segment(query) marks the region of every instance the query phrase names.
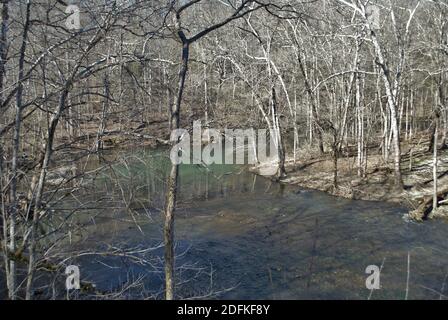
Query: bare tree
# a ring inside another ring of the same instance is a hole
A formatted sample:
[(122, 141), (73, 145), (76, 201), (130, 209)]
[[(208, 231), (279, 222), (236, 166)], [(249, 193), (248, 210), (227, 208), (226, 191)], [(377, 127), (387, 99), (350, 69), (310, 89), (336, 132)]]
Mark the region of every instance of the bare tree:
[[(235, 6), (231, 3), (228, 4), (232, 12), (227, 18), (200, 31), (188, 38), (182, 26), (182, 16), (188, 9), (201, 2), (201, 0), (192, 0), (178, 7), (173, 6), (171, 9), (173, 12), (173, 21), (174, 29), (182, 46), (181, 67), (179, 73), (178, 82), (174, 102), (171, 111), (170, 128), (173, 130), (178, 129), (180, 124), (180, 115), (183, 95), (188, 68), (190, 55), (190, 46), (212, 32), (250, 13), (266, 6), (265, 4), (261, 4), (256, 1), (250, 0), (244, 0), (239, 4)], [(174, 297), (174, 213), (176, 202), (178, 180), (179, 164), (173, 164), (168, 178), (165, 211), (165, 224), (164, 228), (165, 250), (165, 271), (166, 299), (171, 301)]]

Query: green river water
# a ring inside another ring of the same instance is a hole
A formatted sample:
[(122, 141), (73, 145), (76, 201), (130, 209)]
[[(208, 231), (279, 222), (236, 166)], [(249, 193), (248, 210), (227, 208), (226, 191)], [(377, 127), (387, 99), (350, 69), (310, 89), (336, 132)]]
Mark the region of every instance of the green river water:
[[(405, 299), (407, 289), (409, 299), (439, 299), (444, 288), (448, 267), (448, 225), (443, 222), (410, 223), (403, 217), (407, 210), (395, 205), (373, 202), (344, 200), (322, 193), (278, 184), (249, 173), (245, 167), (220, 165), (207, 168), (192, 165), (181, 166), (179, 200), (175, 223), (177, 282), (177, 293), (180, 298), (205, 297), (224, 299), (369, 299)], [(82, 250), (110, 250), (110, 246), (140, 250), (155, 248), (144, 254), (150, 262), (143, 263), (131, 258), (100, 255), (85, 255), (70, 262), (80, 266), (83, 279), (94, 283), (100, 290), (118, 290), (131, 280), (141, 279), (141, 287), (135, 289), (132, 297), (139, 298), (142, 290), (162, 299), (163, 283), (162, 213), (165, 178), (170, 162), (164, 153), (153, 151), (128, 151), (117, 156), (127, 159), (126, 163), (117, 164), (98, 177), (94, 183), (95, 192), (84, 197), (93, 201), (100, 199), (103, 209), (83, 211), (89, 220), (82, 238), (73, 241), (71, 247)], [(370, 265), (382, 266), (380, 281), (381, 289), (372, 292), (366, 288), (366, 268)], [(132, 210), (123, 210), (126, 202)]]

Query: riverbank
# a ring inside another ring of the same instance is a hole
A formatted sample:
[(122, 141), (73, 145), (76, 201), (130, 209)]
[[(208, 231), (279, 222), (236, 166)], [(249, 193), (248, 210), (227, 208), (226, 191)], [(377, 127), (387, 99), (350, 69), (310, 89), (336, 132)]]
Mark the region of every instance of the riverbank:
[[(434, 188), (433, 183), (433, 153), (428, 151), (428, 145), (415, 142), (411, 142), (404, 145), (401, 165), (404, 184), (404, 190), (397, 190), (394, 185), (394, 177), (392, 163), (385, 162), (381, 154), (372, 154), (368, 156), (367, 164), (364, 176), (358, 176), (357, 161), (356, 156), (350, 155), (342, 156), (338, 161), (338, 187), (334, 188), (334, 164), (331, 155), (317, 156), (303, 150), (296, 157), (296, 162), (293, 157), (288, 156), (285, 163), (287, 176), (279, 182), (292, 185), (297, 185), (303, 188), (322, 191), (335, 196), (355, 200), (379, 201), (399, 204), (408, 208), (412, 217), (419, 220), (419, 216), (413, 213), (425, 200), (432, 196)], [(448, 186), (448, 150), (439, 150), (438, 177), (438, 186), (439, 190)], [(443, 199), (439, 199), (442, 203), (440, 208), (428, 216), (428, 218), (448, 218), (448, 206)], [(254, 173), (262, 175), (262, 172), (269, 172), (266, 163), (250, 169)]]
[[(429, 218), (448, 218), (448, 207), (445, 193), (441, 199), (441, 207), (437, 210), (431, 210), (431, 206), (421, 207), (422, 203), (429, 203), (434, 190), (433, 181), (433, 153), (429, 151), (429, 135), (421, 134), (408, 141), (402, 141), (402, 161), (401, 166), (404, 185), (404, 190), (397, 190), (394, 184), (394, 176), (392, 159), (385, 161), (379, 150), (379, 146), (370, 146), (368, 153), (364, 174), (359, 176), (357, 162), (356, 151), (354, 146), (343, 149), (338, 160), (338, 188), (334, 187), (334, 162), (331, 152), (327, 153), (322, 156), (318, 154), (317, 150), (309, 149), (302, 149), (298, 151), (295, 158), (289, 154), (285, 163), (287, 176), (280, 181), (281, 183), (299, 186), (303, 188), (322, 191), (335, 196), (353, 200), (378, 201), (399, 204), (408, 208), (413, 219), (419, 220)], [(168, 123), (162, 116), (149, 123), (136, 123), (126, 131), (122, 129), (110, 127), (110, 130), (105, 132), (103, 137), (104, 149), (133, 149), (136, 145), (153, 149), (168, 144)], [(448, 185), (448, 149), (439, 150), (438, 173), (438, 190), (446, 189)], [(262, 164), (250, 169), (253, 173), (263, 176), (265, 172), (275, 172), (274, 164)], [(82, 141), (80, 146), (86, 147), (94, 136), (93, 130), (90, 139)]]

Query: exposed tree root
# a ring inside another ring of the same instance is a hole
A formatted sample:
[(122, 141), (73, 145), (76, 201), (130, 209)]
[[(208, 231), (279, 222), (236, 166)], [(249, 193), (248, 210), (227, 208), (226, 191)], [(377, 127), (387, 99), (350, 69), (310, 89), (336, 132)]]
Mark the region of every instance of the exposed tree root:
[[(425, 196), (421, 203), (416, 210), (410, 212), (409, 215), (412, 219), (419, 221), (421, 221), (427, 219), (433, 210), (433, 196)], [(448, 195), (448, 187), (445, 187), (445, 188), (438, 192), (437, 195), (438, 200), (441, 201), (445, 199)]]

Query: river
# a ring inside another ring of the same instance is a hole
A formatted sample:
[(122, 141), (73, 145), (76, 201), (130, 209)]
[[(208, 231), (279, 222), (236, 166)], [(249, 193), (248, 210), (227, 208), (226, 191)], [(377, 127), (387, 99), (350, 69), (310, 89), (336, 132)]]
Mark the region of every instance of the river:
[[(178, 285), (177, 294), (181, 298), (256, 299), (406, 299), (439, 299), (444, 289), (448, 271), (448, 224), (438, 221), (429, 221), (421, 224), (409, 222), (403, 217), (407, 209), (391, 204), (341, 199), (322, 193), (274, 183), (267, 179), (249, 173), (245, 167), (220, 165), (207, 168), (196, 166), (181, 166), (179, 199), (175, 225)], [(132, 298), (143, 298), (145, 293), (156, 298), (163, 298), (163, 280), (162, 215), (164, 180), (170, 161), (163, 152), (146, 150), (121, 153), (119, 157), (127, 159), (101, 175), (94, 182), (96, 193), (89, 199), (108, 198), (100, 202), (107, 208), (94, 210), (96, 219), (92, 219), (92, 210), (84, 211), (92, 222), (86, 228), (82, 236), (70, 245), (78, 250), (112, 250), (110, 246), (117, 248), (133, 248), (136, 254), (148, 248), (155, 248), (144, 254), (149, 260), (141, 261), (130, 256), (85, 255), (70, 261), (80, 266), (83, 279), (94, 283), (101, 290), (120, 290), (135, 279), (141, 279), (140, 284), (132, 293)], [(370, 264), (381, 268), (379, 290), (366, 289), (366, 269)], [(134, 210), (122, 210), (123, 202)]]

